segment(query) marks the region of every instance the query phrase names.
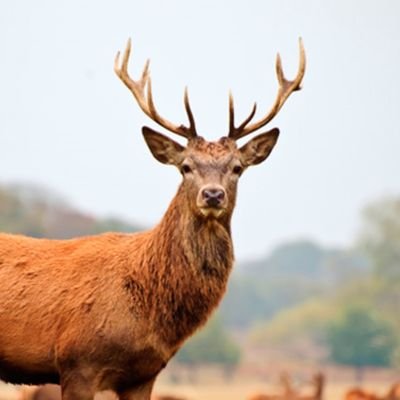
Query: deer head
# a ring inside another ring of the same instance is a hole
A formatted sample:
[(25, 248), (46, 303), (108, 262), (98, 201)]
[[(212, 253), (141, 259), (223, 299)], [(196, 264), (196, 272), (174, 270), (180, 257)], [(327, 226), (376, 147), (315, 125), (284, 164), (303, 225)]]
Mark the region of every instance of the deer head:
[(184, 93), (184, 104), (189, 122), (188, 126), (175, 124), (162, 117), (158, 112), (153, 101), (151, 79), (149, 73), (149, 60), (145, 65), (141, 78), (137, 81), (132, 80), (127, 72), (129, 58), (131, 50), (131, 43), (129, 39), (120, 65), (120, 52), (116, 56), (114, 66), (115, 73), (130, 90), (144, 113), (159, 125), (171, 132), (188, 139), (186, 147), (159, 133), (148, 127), (143, 127), (142, 131), (146, 142), (154, 157), (160, 162), (177, 166), (183, 177), (182, 187), (187, 199), (188, 203), (195, 214), (205, 218), (220, 218), (225, 215), (230, 215), (235, 204), (238, 179), (246, 168), (263, 162), (270, 154), (278, 139), (279, 129), (274, 128), (253, 138), (241, 147), (237, 147), (237, 140), (267, 125), (279, 111), (292, 92), (299, 90), (305, 71), (305, 53), (301, 38), (299, 39), (300, 57), (298, 72), (294, 80), (287, 80), (283, 73), (279, 53), (276, 60), (276, 71), (279, 84), (278, 92), (272, 108), (260, 119), (255, 122), (251, 123), (256, 113), (256, 103), (253, 107), (248, 117), (239, 125), (235, 127), (233, 95), (229, 95), (229, 134), (214, 142), (208, 142), (197, 134), (194, 117), (189, 102), (187, 88)]

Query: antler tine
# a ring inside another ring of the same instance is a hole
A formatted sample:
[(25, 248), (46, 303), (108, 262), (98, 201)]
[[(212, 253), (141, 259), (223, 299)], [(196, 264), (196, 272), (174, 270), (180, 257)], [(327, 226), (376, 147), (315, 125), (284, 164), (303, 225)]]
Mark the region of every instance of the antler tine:
[(190, 105), (188, 92), (188, 88), (186, 87), (185, 86), (184, 97), (184, 102), (185, 108), (189, 121), (190, 126), (195, 135), (193, 136), (197, 136), (196, 129), (195, 121), (194, 118)]
[(246, 119), (242, 122), (240, 126), (236, 128), (234, 122), (234, 99), (232, 94), (230, 91), (229, 96), (229, 130), (230, 134), (229, 135), (231, 138), (231, 132), (238, 131), (239, 131), (245, 127), (251, 120), (254, 116), (256, 112), (257, 108), (257, 103), (255, 102), (250, 113)]
[[(182, 125), (176, 125), (162, 117), (158, 112), (155, 106), (152, 91), (151, 80), (149, 70), (149, 59), (146, 63), (139, 81), (135, 81), (129, 76), (128, 69), (128, 65), (131, 49), (131, 40), (129, 37), (123, 56), (121, 67), (119, 62), (120, 52), (117, 52), (114, 62), (114, 70), (117, 75), (132, 93), (142, 111), (154, 121), (166, 129), (172, 132), (189, 139), (197, 136), (193, 114), (190, 107), (187, 92), (185, 89), (185, 96), (184, 100), (186, 112), (189, 119), (189, 127)], [(147, 85), (147, 91), (145, 90)]]
[(151, 79), (149, 76), (147, 83), (147, 103), (149, 108), (150, 116), (154, 121), (168, 130), (181, 136), (188, 138), (196, 137), (197, 136), (193, 114), (191, 110), (187, 94), (187, 90), (185, 90), (184, 102), (189, 121), (189, 128), (183, 125), (177, 126), (162, 117), (157, 111), (154, 103), (152, 91)]
[(238, 128), (234, 126), (233, 118), (234, 114), (233, 107), (233, 99), (230, 98), (230, 127), (228, 136), (236, 140), (253, 132), (264, 126), (274, 118), (292, 92), (297, 91), (301, 89), (301, 83), (305, 73), (306, 63), (305, 49), (301, 38), (299, 38), (299, 52), (300, 54), (298, 71), (294, 80), (288, 80), (284, 75), (281, 60), (279, 53), (277, 54), (276, 63), (276, 71), (279, 87), (276, 99), (272, 107), (264, 117), (255, 123), (248, 125), (255, 113), (255, 106), (250, 114)]
[(150, 117), (152, 116), (149, 114), (147, 105), (144, 96), (144, 88), (146, 84), (147, 80), (149, 76), (149, 59), (146, 63), (143, 71), (141, 79), (137, 82), (131, 79), (128, 73), (128, 65), (131, 49), (131, 39), (129, 38), (124, 52), (121, 66), (119, 66), (120, 51), (117, 52), (114, 62), (114, 70), (117, 75), (133, 94), (143, 112)]
[(301, 90), (301, 83), (305, 73), (306, 62), (304, 44), (303, 46), (302, 38), (299, 38), (299, 47), (300, 57), (298, 71), (295, 79), (292, 81), (286, 79), (283, 72), (281, 58), (279, 53), (277, 54), (276, 67), (276, 71), (279, 83), (282, 88), (284, 93), (281, 99), (281, 106), (285, 102), (289, 95), (294, 91)]
[(234, 100), (232, 92), (230, 90), (229, 95), (229, 132), (233, 132), (235, 130), (234, 117)]

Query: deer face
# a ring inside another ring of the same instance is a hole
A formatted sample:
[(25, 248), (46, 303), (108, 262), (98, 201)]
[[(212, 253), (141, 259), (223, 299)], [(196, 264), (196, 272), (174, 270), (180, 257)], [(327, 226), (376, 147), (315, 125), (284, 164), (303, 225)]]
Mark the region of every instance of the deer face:
[(224, 137), (215, 142), (209, 142), (201, 137), (197, 136), (189, 140), (186, 148), (167, 137), (145, 126), (142, 133), (154, 157), (161, 163), (175, 165), (183, 176), (182, 188), (188, 203), (193, 212), (204, 218), (219, 218), (232, 213), (236, 201), (237, 183), (242, 173), (248, 166), (257, 164), (265, 160), (269, 155), (277, 140), (279, 132), (276, 128), (268, 132), (255, 137), (242, 147), (238, 148), (234, 139)]
[(237, 140), (256, 131), (269, 123), (279, 111), (292, 92), (300, 90), (306, 64), (304, 47), (300, 38), (299, 43), (300, 56), (298, 72), (294, 80), (288, 80), (284, 75), (279, 54), (276, 60), (276, 70), (279, 86), (278, 92), (272, 108), (260, 119), (252, 122), (256, 112), (256, 104), (242, 123), (236, 126), (235, 121), (233, 95), (229, 96), (229, 135), (216, 142), (209, 142), (197, 135), (194, 117), (189, 102), (187, 90), (185, 90), (184, 103), (189, 122), (189, 126), (174, 123), (161, 116), (154, 104), (151, 81), (149, 71), (149, 62), (146, 63), (140, 79), (134, 81), (128, 74), (128, 63), (131, 51), (131, 42), (129, 39), (120, 65), (119, 59), (121, 53), (117, 53), (114, 64), (114, 69), (117, 75), (132, 93), (139, 106), (148, 117), (161, 126), (171, 132), (188, 139), (187, 148), (181, 145), (167, 137), (147, 127), (143, 128), (144, 137), (154, 157), (162, 163), (175, 165), (181, 172), (183, 176), (183, 182), (181, 186), (187, 198), (187, 202), (194, 212), (206, 218), (220, 218), (224, 215), (230, 215), (235, 205), (237, 184), (239, 176), (248, 166), (258, 164), (266, 159), (277, 141), (279, 130), (275, 128), (253, 138), (240, 148), (235, 144)]

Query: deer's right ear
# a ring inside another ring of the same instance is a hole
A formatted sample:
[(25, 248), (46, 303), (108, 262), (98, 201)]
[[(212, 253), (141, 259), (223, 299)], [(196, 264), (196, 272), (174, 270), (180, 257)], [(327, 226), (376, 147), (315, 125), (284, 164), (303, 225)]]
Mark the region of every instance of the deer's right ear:
[(171, 164), (176, 166), (180, 164), (184, 158), (183, 154), (185, 147), (176, 142), (169, 138), (145, 126), (141, 129), (146, 142), (151, 152), (156, 159), (162, 163), (167, 164)]

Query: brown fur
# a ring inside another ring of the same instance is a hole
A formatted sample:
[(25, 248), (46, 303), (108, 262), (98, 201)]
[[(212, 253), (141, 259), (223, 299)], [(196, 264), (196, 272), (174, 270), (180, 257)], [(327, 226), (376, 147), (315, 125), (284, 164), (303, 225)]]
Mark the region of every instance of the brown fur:
[[(42, 386), (23, 386), (19, 391), (18, 400), (61, 400), (61, 389), (59, 385), (44, 385)], [(151, 400), (186, 400), (186, 398), (173, 396), (169, 395), (159, 394), (155, 394), (151, 396)], [(114, 396), (112, 392), (101, 392), (96, 395), (95, 400), (116, 400), (115, 394)]]
[[(190, 164), (190, 172), (183, 172), (183, 181), (160, 223), (149, 231), (133, 234), (106, 233), (101, 235), (65, 240), (36, 239), (17, 235), (0, 234), (0, 358), (0, 378), (9, 382), (37, 384), (61, 383), (64, 400), (91, 399), (97, 391), (112, 390), (122, 399), (149, 399), (155, 378), (186, 339), (205, 322), (224, 294), (233, 259), (230, 222), (236, 199), (237, 183), (240, 173), (233, 172), (238, 165), (245, 167), (266, 158), (277, 139), (277, 130), (252, 139), (254, 145), (239, 150), (232, 139), (226, 138), (210, 143), (201, 138), (191, 139), (186, 148), (145, 127), (145, 138), (154, 156), (162, 162), (175, 164), (181, 170), (183, 163)], [(224, 191), (224, 198), (218, 206), (208, 207), (201, 194), (204, 187), (217, 187)]]
[[(24, 386), (20, 387), (18, 394), (17, 400), (61, 400), (62, 398), (61, 389), (59, 385), (49, 384), (38, 386)], [(96, 393), (95, 400), (118, 400), (116, 396), (113, 392), (107, 391)], [(153, 396), (151, 400), (154, 400)]]
[(49, 384), (41, 386), (28, 386), (22, 387), (19, 393), (19, 400), (61, 400), (61, 389), (59, 385)]
[[(61, 389), (59, 385), (49, 384), (39, 386), (23, 386), (19, 391), (18, 400), (61, 400)], [(156, 394), (151, 395), (151, 400), (186, 400), (186, 398), (179, 397), (170, 395)], [(111, 392), (101, 392), (96, 395), (95, 400), (117, 400), (115, 395)]]

